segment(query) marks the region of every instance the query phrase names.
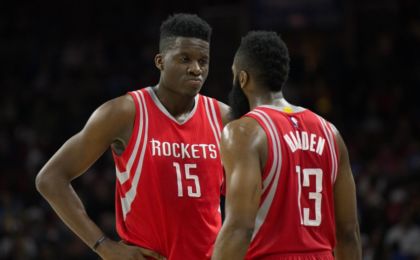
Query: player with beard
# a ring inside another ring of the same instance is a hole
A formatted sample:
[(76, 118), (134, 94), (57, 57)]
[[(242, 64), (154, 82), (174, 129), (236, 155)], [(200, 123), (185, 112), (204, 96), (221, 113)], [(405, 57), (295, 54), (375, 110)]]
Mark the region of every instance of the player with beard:
[(230, 102), (236, 120), (228, 124), (223, 130), (221, 144), (221, 155), (226, 174), (226, 218), (216, 241), (213, 259), (335, 259), (361, 259), (361, 246), (357, 215), (355, 186), (350, 166), (346, 145), (335, 127), (320, 116), (305, 108), (288, 103), (282, 93), (282, 88), (287, 79), (289, 71), (289, 55), (286, 45), (275, 32), (258, 31), (249, 33), (243, 38), (235, 56), (232, 68), (234, 80)]
[(231, 108), (231, 114), (232, 118), (237, 119), (239, 118), (250, 111), (249, 103), (247, 98), (244, 93), (240, 87), (239, 80), (237, 77), (233, 82), (233, 86), (229, 94), (229, 104)]
[[(223, 174), (219, 151), (219, 142), (222, 126), (228, 119), (228, 107), (214, 99), (198, 94), (208, 75), (211, 27), (197, 15), (175, 14), (161, 24), (159, 52), (155, 57), (155, 64), (160, 73), (160, 79), (156, 85), (143, 88), (106, 102), (95, 111), (82, 130), (68, 140), (46, 164), (41, 170), (36, 179), (37, 188), (71, 230), (104, 259), (144, 259), (148, 257), (159, 258), (164, 257), (170, 260), (183, 259), (209, 259), (221, 224), (220, 205), (220, 190)], [(116, 171), (116, 187), (115, 206), (117, 231), (123, 242), (110, 240), (88, 216), (80, 199), (72, 188), (71, 181), (83, 174), (111, 145)]]

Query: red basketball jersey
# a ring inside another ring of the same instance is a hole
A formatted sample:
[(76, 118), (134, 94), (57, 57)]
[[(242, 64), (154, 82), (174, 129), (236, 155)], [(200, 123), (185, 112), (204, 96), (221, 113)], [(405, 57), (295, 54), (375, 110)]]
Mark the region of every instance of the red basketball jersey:
[(335, 228), (333, 187), (337, 173), (338, 162), (336, 141), (330, 123), (309, 110), (293, 113), (286, 113), (274, 106), (260, 106), (250, 112), (246, 116), (253, 118), (259, 123), (266, 133), (268, 142), (268, 155), (266, 164), (262, 174), (262, 196), (256, 220), (254, 232), (251, 244), (246, 259), (333, 259), (332, 251), (335, 246)]
[(116, 187), (116, 213), (117, 231), (121, 238), (130, 243), (156, 251), (170, 260), (181, 259), (210, 259), (216, 237), (221, 225), (221, 218), (219, 205), (220, 197), (220, 190), (223, 174), (219, 151), (219, 142), (222, 126), (221, 114), (216, 100), (200, 95), (196, 96), (193, 110), (183, 123), (177, 122), (160, 102), (151, 87), (136, 91), (130, 92), (136, 107), (136, 114), (132, 136), (126, 149), (121, 156), (114, 154), (117, 178)]

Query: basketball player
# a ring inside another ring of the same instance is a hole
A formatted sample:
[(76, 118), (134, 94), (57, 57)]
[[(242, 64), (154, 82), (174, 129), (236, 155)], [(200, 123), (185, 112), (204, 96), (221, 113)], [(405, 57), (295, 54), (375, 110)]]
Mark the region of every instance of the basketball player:
[[(41, 170), (36, 179), (37, 188), (48, 201), (63, 221), (90, 247), (104, 259), (142, 259), (146, 257), (174, 259), (209, 259), (221, 222), (219, 200), (222, 177), (222, 167), (219, 155), (219, 140), (223, 124), (227, 122), (228, 106), (198, 93), (208, 76), (211, 27), (197, 15), (175, 14), (161, 24), (160, 53), (155, 56), (156, 67), (160, 70), (160, 79), (157, 85), (134, 91), (105, 103), (94, 112), (82, 130), (66, 142)], [(71, 181), (81, 175), (106, 151), (111, 146), (116, 168), (116, 223), (117, 231), (123, 242), (111, 241), (88, 216), (81, 201), (71, 186)]]
[(346, 147), (336, 128), (324, 119), (307, 109), (289, 104), (284, 98), (281, 90), (288, 76), (289, 68), (289, 54), (285, 44), (275, 32), (251, 32), (244, 37), (236, 53), (233, 64), (234, 84), (230, 97), (235, 118), (241, 118), (228, 124), (222, 133), (221, 150), (222, 161), (226, 171), (226, 218), (216, 243), (213, 259), (285, 259), (334, 259), (333, 253), (337, 259), (361, 259), (361, 249), (356, 207), (355, 188)]

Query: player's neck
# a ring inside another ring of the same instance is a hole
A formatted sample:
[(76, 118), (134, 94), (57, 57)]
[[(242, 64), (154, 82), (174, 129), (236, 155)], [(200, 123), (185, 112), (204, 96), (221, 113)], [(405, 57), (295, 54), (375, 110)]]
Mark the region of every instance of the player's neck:
[(265, 92), (255, 93), (249, 97), (250, 108), (253, 109), (256, 107), (264, 105), (273, 105), (275, 106), (290, 105), (284, 98), (284, 97), (281, 91), (277, 92), (269, 92), (263, 91)]
[(157, 85), (157, 86), (153, 87), (152, 89), (161, 103), (166, 109), (169, 113), (177, 119), (186, 115), (190, 113), (194, 107), (195, 103), (195, 97), (193, 96), (182, 95), (178, 93), (171, 91)]

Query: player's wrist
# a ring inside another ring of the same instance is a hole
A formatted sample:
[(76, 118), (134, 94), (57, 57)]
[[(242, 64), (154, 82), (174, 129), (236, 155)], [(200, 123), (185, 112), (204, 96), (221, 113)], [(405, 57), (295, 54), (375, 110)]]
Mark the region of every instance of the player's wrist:
[(98, 238), (92, 246), (91, 249), (95, 252), (99, 254), (100, 254), (101, 249), (103, 249), (104, 245), (107, 241), (108, 240), (109, 240), (106, 235), (102, 235), (102, 236)]

